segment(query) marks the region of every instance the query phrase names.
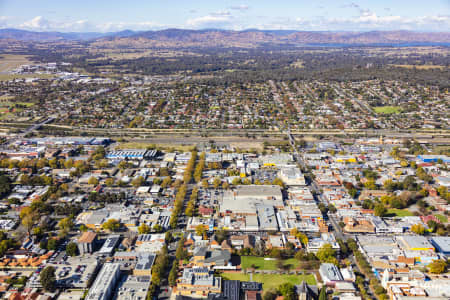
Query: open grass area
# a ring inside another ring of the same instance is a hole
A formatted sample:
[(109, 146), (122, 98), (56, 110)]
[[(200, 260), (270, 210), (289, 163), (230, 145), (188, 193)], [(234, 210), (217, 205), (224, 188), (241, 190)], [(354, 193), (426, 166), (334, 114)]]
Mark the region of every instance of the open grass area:
[(301, 284), (304, 281), (311, 285), (315, 285), (316, 283), (315, 277), (312, 275), (291, 275), (269, 274), (253, 274), (253, 281), (259, 282), (263, 283), (263, 289), (265, 290), (276, 289), (278, 286), (288, 282), (297, 285)]
[(397, 64), (393, 64), (392, 66), (401, 68), (412, 69), (414, 68), (419, 70), (423, 70), (438, 69), (442, 70), (446, 68), (446, 66), (440, 65), (407, 65)]
[(373, 107), (374, 111), (378, 114), (396, 114), (401, 112), (402, 111), (400, 107), (396, 106), (380, 106), (378, 107)]
[(189, 145), (169, 144), (160, 144), (150, 143), (130, 142), (122, 142), (115, 148), (118, 149), (145, 149), (155, 147), (158, 149), (164, 150), (171, 149), (179, 151), (192, 151), (194, 147), (193, 145)]
[(50, 74), (0, 74), (0, 81), (7, 81), (17, 79), (35, 78), (44, 79), (49, 79), (54, 78), (54, 75)]
[(250, 276), (248, 274), (240, 273), (223, 273), (222, 272), (221, 277), (227, 280), (236, 280), (245, 281), (249, 281)]
[[(266, 260), (265, 261), (263, 257), (247, 256), (241, 256), (241, 267), (242, 269), (246, 269), (251, 268), (253, 264), (255, 268), (259, 270), (278, 270), (277, 264), (277, 260)], [(286, 259), (288, 260), (283, 260), (283, 264), (287, 265), (291, 265), (291, 269), (293, 269), (299, 266), (299, 261), (295, 259)]]
[(0, 54), (0, 72), (5, 72), (13, 70), (20, 66), (25, 64), (29, 64), (30, 62), (25, 55), (4, 54)]
[(448, 221), (448, 217), (443, 215), (437, 214), (434, 216), (440, 221), (443, 223), (447, 223)]
[(386, 216), (389, 217), (398, 217), (413, 216), (413, 213), (406, 209), (388, 209)]
[[(273, 274), (253, 274), (253, 281), (262, 283), (265, 291), (272, 289), (276, 289), (280, 285), (288, 282), (296, 285), (300, 284), (304, 281), (311, 285), (315, 285), (316, 283), (315, 277), (311, 274), (303, 275), (295, 275)], [(250, 275), (241, 273), (222, 273), (222, 278), (230, 280), (234, 280), (249, 281), (250, 279)]]

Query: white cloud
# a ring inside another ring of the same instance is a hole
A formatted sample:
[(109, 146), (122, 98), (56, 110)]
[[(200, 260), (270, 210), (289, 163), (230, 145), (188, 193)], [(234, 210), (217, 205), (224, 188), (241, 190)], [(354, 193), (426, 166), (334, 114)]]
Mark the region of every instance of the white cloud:
[(247, 5), (239, 5), (235, 6), (231, 6), (230, 9), (235, 10), (244, 11), (249, 9), (250, 7)]
[(50, 25), (50, 24), (48, 20), (41, 16), (36, 16), (36, 17), (19, 25), (19, 27), (25, 29), (41, 31), (45, 31), (52, 27)]
[(233, 17), (230, 13), (226, 11), (217, 12), (207, 15), (195, 18), (188, 19), (186, 22), (187, 26), (193, 28), (229, 28), (233, 19)]
[(155, 22), (150, 21), (140, 22), (110, 22), (94, 24), (88, 20), (79, 20), (61, 21), (49, 20), (41, 16), (37, 16), (32, 19), (17, 25), (13, 25), (7, 22), (8, 19), (3, 20), (0, 16), (0, 27), (14, 27), (27, 30), (38, 31), (50, 31), (73, 32), (100, 32), (119, 31), (127, 29), (136, 30), (148, 30), (165, 28), (165, 26)]

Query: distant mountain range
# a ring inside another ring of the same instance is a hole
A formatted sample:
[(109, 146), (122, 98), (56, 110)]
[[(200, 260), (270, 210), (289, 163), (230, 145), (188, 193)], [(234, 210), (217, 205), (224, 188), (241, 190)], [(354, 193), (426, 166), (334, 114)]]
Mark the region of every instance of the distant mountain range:
[(156, 31), (135, 31), (129, 30), (105, 33), (87, 32), (83, 33), (37, 32), (15, 29), (0, 29), (0, 39), (43, 42), (58, 41), (86, 41), (98, 46), (144, 47), (159, 46), (166, 47), (197, 46), (252, 47), (266, 44), (279, 45), (326, 44), (345, 44), (350, 45), (359, 44), (363, 45), (376, 44), (450, 44), (450, 32), (429, 32), (395, 31), (347, 32), (332, 32), (281, 30), (264, 30), (250, 29), (242, 31), (238, 31), (211, 29), (197, 30), (171, 29)]

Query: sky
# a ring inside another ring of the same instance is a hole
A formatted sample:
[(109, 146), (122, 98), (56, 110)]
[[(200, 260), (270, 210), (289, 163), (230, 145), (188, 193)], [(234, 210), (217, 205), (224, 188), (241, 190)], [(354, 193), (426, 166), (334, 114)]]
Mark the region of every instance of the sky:
[(195, 29), (211, 28), (236, 30), (255, 29), (323, 31), (360, 31), (383, 30), (450, 31), (450, 0), (356, 0), (352, 1), (338, 0), (281, 0), (275, 1), (255, 0), (97, 0), (0, 0), (0, 28), (14, 28), (38, 31), (84, 32), (108, 32), (126, 30), (158, 30), (170, 28)]

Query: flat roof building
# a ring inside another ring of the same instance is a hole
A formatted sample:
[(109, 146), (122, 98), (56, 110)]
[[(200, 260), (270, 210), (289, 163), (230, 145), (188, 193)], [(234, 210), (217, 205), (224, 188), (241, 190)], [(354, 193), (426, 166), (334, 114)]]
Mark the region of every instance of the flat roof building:
[(87, 294), (86, 300), (106, 300), (111, 299), (112, 294), (113, 296), (115, 286), (120, 276), (120, 264), (116, 263), (105, 263), (103, 266), (96, 279), (89, 291), (88, 296)]
[(437, 251), (443, 254), (443, 255), (450, 256), (450, 237), (446, 236), (441, 236), (443, 237), (432, 237), (431, 239), (431, 243), (435, 246)]
[(282, 194), (280, 186), (275, 185), (250, 185), (238, 186), (231, 190), (225, 191), (220, 207), (220, 214), (236, 214), (241, 215), (256, 214), (256, 205), (267, 205), (282, 208), (284, 207)]

